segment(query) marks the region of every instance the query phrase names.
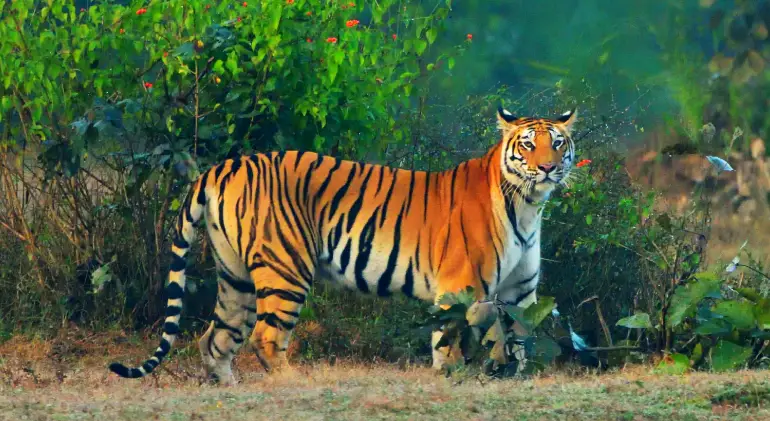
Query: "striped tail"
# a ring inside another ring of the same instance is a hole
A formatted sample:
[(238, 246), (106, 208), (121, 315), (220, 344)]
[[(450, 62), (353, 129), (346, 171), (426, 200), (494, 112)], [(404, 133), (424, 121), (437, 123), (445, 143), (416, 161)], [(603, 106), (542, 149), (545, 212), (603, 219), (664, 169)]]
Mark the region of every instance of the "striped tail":
[(172, 261), (169, 273), (169, 281), (166, 288), (167, 304), (165, 313), (166, 317), (161, 342), (154, 355), (137, 368), (129, 368), (122, 364), (116, 362), (109, 364), (109, 369), (120, 376), (126, 378), (140, 378), (152, 372), (168, 354), (179, 331), (179, 324), (183, 303), (183, 299), (185, 288), (185, 256), (195, 236), (195, 227), (203, 214), (205, 203), (205, 184), (201, 176), (188, 194), (182, 207), (179, 212), (172, 247)]

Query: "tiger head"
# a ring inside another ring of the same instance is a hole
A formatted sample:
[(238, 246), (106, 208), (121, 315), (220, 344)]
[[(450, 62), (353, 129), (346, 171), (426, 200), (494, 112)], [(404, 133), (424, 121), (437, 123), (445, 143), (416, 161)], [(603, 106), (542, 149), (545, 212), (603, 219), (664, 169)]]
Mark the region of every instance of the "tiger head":
[(555, 119), (517, 117), (503, 108), (498, 108), (498, 125), (502, 132), (501, 159), (501, 166), (504, 179), (532, 199), (539, 200), (546, 199), (556, 186), (566, 181), (575, 159), (575, 150), (571, 135), (571, 130), (577, 118), (576, 110), (569, 111)]

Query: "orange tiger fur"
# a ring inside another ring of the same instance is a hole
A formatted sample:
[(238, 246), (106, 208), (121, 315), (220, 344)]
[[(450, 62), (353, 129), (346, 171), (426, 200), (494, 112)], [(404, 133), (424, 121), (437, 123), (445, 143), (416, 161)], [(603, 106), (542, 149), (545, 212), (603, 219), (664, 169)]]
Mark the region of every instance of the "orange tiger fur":
[[(178, 330), (185, 284), (185, 255), (194, 237), (194, 225), (205, 215), (208, 234), (215, 251), (219, 288), (213, 321), (198, 344), (209, 376), (229, 384), (234, 382), (230, 361), (247, 336), (261, 361), (272, 369), (284, 364), (288, 340), (313, 280), (325, 278), (362, 291), (385, 296), (396, 291), (425, 300), (437, 300), (442, 294), (473, 287), (479, 298), (493, 295), (526, 306), (536, 301), (540, 254), (540, 221), (542, 205), (556, 186), (565, 180), (576, 157), (569, 131), (577, 116), (574, 111), (555, 119), (517, 118), (501, 108), (497, 116), (503, 139), (482, 157), (463, 162), (452, 170), (430, 173), (341, 160), (307, 152), (276, 152), (229, 159), (201, 175), (188, 194), (178, 216), (167, 290), (168, 302), (163, 337), (155, 355), (138, 368), (128, 368), (116, 362), (109, 369), (124, 377), (137, 378), (151, 372), (167, 356)], [(458, 356), (444, 349), (434, 351), (435, 368)], [(434, 332), (434, 345), (441, 333)]]

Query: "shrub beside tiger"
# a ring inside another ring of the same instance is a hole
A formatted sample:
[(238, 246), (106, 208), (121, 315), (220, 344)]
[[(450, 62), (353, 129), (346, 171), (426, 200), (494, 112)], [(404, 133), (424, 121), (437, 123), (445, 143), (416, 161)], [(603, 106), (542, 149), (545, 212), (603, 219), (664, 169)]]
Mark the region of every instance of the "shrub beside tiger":
[(548, 336), (535, 334), (543, 322), (556, 308), (554, 297), (540, 296), (537, 302), (525, 308), (498, 300), (475, 300), (473, 291), (470, 287), (456, 294), (444, 294), (438, 303), (429, 309), (431, 315), (424, 325), (432, 329), (444, 327), (441, 338), (435, 346), (436, 350), (454, 345), (458, 346), (464, 357), (464, 361), (454, 365), (445, 367), (447, 375), (464, 364), (481, 364), (485, 374), (502, 377), (530, 374), (543, 369), (554, 362), (561, 353), (560, 345)]

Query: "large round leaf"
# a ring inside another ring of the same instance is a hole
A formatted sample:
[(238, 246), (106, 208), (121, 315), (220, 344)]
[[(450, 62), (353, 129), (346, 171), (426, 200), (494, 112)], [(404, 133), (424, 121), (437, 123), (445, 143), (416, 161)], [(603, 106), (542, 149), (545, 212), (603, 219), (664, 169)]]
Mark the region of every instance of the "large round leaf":
[(654, 326), (652, 326), (649, 314), (642, 312), (638, 312), (631, 316), (626, 317), (619, 320), (616, 324), (617, 326), (621, 326), (629, 328), (644, 329), (650, 329)]
[(712, 348), (710, 353), (711, 367), (716, 371), (725, 371), (738, 369), (746, 362), (751, 355), (752, 351), (752, 347), (743, 347), (725, 340), (720, 340), (714, 348)]
[(719, 302), (712, 310), (714, 313), (722, 316), (736, 328), (742, 330), (747, 330), (752, 328), (755, 324), (754, 309), (754, 305), (748, 302), (731, 300)]

